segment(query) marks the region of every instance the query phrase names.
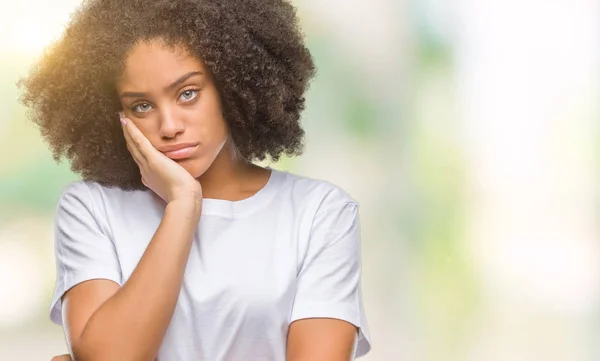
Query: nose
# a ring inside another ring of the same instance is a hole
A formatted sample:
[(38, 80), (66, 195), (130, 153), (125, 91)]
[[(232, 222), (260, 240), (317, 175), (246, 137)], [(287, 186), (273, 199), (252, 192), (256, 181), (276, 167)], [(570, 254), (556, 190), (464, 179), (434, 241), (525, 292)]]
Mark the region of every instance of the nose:
[(160, 135), (162, 139), (172, 139), (185, 131), (185, 125), (182, 119), (172, 110), (166, 109), (161, 112), (160, 117)]

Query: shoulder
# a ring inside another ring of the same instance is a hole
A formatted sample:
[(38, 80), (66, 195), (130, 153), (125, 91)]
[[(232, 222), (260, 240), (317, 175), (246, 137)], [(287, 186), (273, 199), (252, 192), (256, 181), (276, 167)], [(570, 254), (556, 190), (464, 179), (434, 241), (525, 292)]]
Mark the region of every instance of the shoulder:
[(78, 180), (70, 182), (64, 186), (57, 203), (54, 216), (55, 223), (59, 230), (66, 232), (72, 232), (77, 233), (97, 231), (107, 235), (112, 233), (113, 228), (123, 224), (123, 218), (129, 215), (135, 219), (149, 220), (147, 216), (157, 208), (152, 202), (152, 198), (149, 192), (124, 190), (117, 187), (108, 187), (96, 182), (87, 180)]
[(124, 190), (118, 187), (109, 187), (94, 181), (86, 180), (76, 180), (68, 183), (64, 186), (59, 196), (57, 206), (59, 211), (75, 207), (84, 207), (89, 209), (90, 211), (95, 212), (97, 208), (103, 208), (109, 205), (137, 204), (141, 198), (148, 198), (148, 192), (142, 191), (132, 191)]
[(58, 208), (62, 208), (67, 207), (76, 203), (83, 203), (87, 204), (91, 202), (91, 194), (89, 182), (90, 181), (78, 180), (76, 181), (72, 181), (66, 184), (63, 188), (58, 199)]
[(349, 193), (340, 187), (328, 181), (287, 172), (283, 172), (285, 176), (285, 188), (287, 193), (292, 197), (294, 202), (303, 204), (317, 212), (322, 212), (333, 208), (349, 206), (357, 207), (358, 203)]
[(59, 203), (73, 199), (77, 199), (81, 201), (91, 201), (95, 198), (102, 195), (116, 195), (120, 192), (124, 192), (121, 189), (108, 187), (102, 185), (96, 182), (87, 180), (78, 180), (67, 183), (63, 188), (59, 197)]

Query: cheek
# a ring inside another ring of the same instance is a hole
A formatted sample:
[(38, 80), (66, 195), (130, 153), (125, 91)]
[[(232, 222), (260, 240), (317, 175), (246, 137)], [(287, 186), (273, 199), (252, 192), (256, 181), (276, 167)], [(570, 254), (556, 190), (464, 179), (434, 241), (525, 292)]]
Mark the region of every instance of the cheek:
[(211, 114), (210, 116), (204, 113), (196, 124), (195, 126), (197, 134), (201, 137), (202, 141), (207, 142), (212, 142), (221, 138), (227, 134), (227, 127), (224, 120), (220, 114)]
[(207, 146), (212, 147), (220, 147), (227, 139), (229, 131), (221, 110), (220, 102), (215, 95), (206, 98), (199, 110), (201, 114), (197, 119), (201, 119), (198, 124), (199, 132), (199, 136), (201, 137), (201, 141)]
[(202, 141), (205, 145), (208, 157), (216, 157), (223, 147), (227, 141), (228, 137), (228, 133), (227, 128), (223, 119), (218, 117), (210, 126), (206, 128), (206, 132), (202, 137)]

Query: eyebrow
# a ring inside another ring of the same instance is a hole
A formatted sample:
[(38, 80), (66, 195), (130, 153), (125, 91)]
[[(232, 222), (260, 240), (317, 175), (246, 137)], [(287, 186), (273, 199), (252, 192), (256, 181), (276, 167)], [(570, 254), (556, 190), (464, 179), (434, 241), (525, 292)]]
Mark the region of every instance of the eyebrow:
[[(166, 87), (164, 88), (165, 92), (171, 90), (176, 87), (178, 86), (190, 78), (195, 76), (199, 76), (203, 74), (202, 72), (198, 71), (193, 71), (195, 72), (190, 72), (180, 77), (172, 83)], [(125, 92), (121, 93), (120, 98), (135, 97), (145, 97), (149, 94), (141, 92), (140, 92)]]

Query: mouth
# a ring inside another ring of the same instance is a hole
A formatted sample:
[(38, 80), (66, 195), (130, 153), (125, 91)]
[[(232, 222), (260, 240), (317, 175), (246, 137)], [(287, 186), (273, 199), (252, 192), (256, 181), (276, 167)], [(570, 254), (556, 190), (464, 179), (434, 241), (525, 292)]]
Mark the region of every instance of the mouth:
[(188, 158), (195, 152), (198, 147), (197, 143), (196, 145), (192, 145), (184, 147), (179, 149), (168, 151), (164, 151), (163, 154), (164, 154), (171, 159), (175, 160), (179, 160)]

